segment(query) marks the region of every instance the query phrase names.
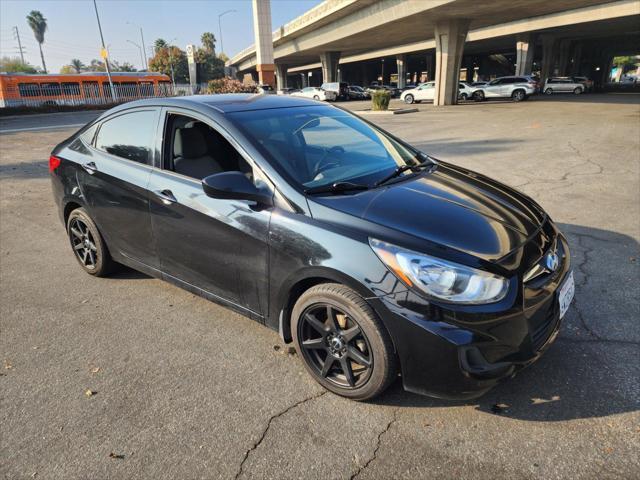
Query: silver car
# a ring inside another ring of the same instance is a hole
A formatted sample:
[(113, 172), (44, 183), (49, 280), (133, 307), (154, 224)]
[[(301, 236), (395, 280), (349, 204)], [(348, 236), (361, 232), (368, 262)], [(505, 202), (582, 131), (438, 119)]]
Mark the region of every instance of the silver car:
[(567, 93), (582, 94), (585, 90), (585, 85), (575, 79), (568, 77), (554, 77), (547, 80), (544, 85), (543, 92), (548, 95), (555, 93)]
[(526, 76), (509, 76), (507, 77), (500, 77), (495, 79), (483, 86), (475, 87), (472, 95), (474, 100), (481, 101), (491, 98), (510, 98), (514, 101), (520, 101), (525, 100), (536, 92), (537, 83), (534, 78)]

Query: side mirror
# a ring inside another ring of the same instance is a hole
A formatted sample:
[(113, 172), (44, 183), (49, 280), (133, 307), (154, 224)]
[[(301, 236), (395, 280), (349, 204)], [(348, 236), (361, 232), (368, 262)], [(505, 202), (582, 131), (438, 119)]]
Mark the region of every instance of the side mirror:
[(208, 176), (202, 180), (202, 186), (206, 195), (213, 198), (222, 199), (233, 199), (254, 201), (266, 206), (273, 206), (273, 200), (272, 195), (262, 192), (242, 173), (238, 171), (220, 173)]

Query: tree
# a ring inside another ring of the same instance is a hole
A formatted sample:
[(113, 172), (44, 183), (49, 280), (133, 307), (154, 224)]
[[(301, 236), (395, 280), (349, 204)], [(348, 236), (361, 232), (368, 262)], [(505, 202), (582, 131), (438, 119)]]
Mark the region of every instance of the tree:
[(229, 57), (223, 52), (221, 52), (218, 56), (219, 59), (226, 63), (229, 59)]
[(127, 72), (136, 72), (137, 70), (133, 65), (127, 62), (125, 62), (119, 65), (117, 63), (113, 62), (111, 63), (115, 63), (114, 67), (114, 71)]
[(62, 74), (72, 74), (77, 73), (73, 66), (71, 65), (65, 65), (61, 67), (60, 72)]
[(26, 18), (29, 26), (32, 30), (34, 34), (35, 38), (39, 45), (40, 54), (44, 73), (47, 73), (47, 71), (42, 49), (42, 45), (44, 42), (44, 35), (47, 28), (47, 22), (41, 12), (36, 10), (32, 10)]
[(162, 73), (171, 76), (171, 68), (173, 65), (174, 78), (176, 83), (186, 83), (188, 80), (188, 65), (186, 53), (177, 47), (173, 46), (168, 46), (161, 49), (157, 50), (155, 55), (149, 62), (149, 69), (150, 71)]
[(213, 33), (209, 32), (206, 32), (201, 35), (201, 41), (203, 48), (207, 53), (215, 56), (215, 47), (216, 39)]
[(0, 58), (0, 71), (10, 73), (37, 73), (37, 69), (33, 66), (27, 63), (23, 63), (20, 58), (16, 57), (9, 57), (5, 56), (5, 57)]
[(168, 46), (167, 42), (163, 39), (162, 38), (158, 38), (154, 43), (154, 50), (156, 54), (160, 51), (164, 49)]
[(92, 59), (88, 67), (87, 68), (88, 71), (93, 72), (105, 72), (106, 70), (104, 62), (98, 59)]
[(73, 68), (75, 72), (76, 73), (80, 73), (86, 69), (86, 67), (83, 63), (83, 62), (78, 59), (72, 59), (69, 66)]

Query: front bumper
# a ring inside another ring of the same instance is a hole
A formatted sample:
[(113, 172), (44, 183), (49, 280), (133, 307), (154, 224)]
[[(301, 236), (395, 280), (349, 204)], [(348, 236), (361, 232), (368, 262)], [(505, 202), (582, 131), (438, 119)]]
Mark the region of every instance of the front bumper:
[(563, 255), (561, 263), (557, 270), (546, 278), (540, 278), (531, 285), (517, 281), (518, 291), (510, 301), (511, 305), (501, 310), (488, 311), (487, 306), (454, 310), (433, 304), (410, 291), (376, 299), (374, 305), (391, 334), (400, 359), (404, 389), (409, 391), (441, 398), (466, 399), (480, 396), (501, 381), (515, 375), (518, 371), (536, 361), (556, 339), (561, 323), (557, 293), (570, 271), (570, 258), (568, 246), (563, 236), (558, 236), (558, 242), (562, 245)]

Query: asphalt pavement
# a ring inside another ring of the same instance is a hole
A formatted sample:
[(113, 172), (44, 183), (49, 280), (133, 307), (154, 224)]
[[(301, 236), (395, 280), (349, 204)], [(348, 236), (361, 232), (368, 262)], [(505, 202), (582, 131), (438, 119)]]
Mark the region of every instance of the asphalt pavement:
[[(129, 270), (103, 280), (85, 275), (73, 258), (51, 194), (46, 160), (52, 147), (94, 116), (96, 112), (0, 118), (0, 475), (8, 479), (204, 478), (523, 479), (635, 479), (640, 477), (640, 108), (639, 96), (587, 95), (546, 98), (521, 103), (499, 102), (442, 107), (420, 104), (418, 113), (368, 118), (436, 157), (483, 173), (514, 186), (537, 199), (569, 237), (577, 286), (576, 298), (565, 319), (559, 338), (540, 361), (476, 401), (450, 402), (404, 393), (399, 382), (375, 402), (356, 403), (325, 392), (306, 373), (297, 355), (282, 344), (277, 334), (244, 317), (173, 286)], [(361, 102), (346, 107), (363, 108)]]

